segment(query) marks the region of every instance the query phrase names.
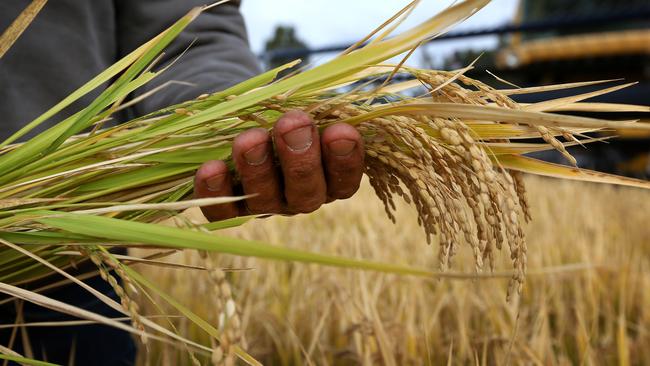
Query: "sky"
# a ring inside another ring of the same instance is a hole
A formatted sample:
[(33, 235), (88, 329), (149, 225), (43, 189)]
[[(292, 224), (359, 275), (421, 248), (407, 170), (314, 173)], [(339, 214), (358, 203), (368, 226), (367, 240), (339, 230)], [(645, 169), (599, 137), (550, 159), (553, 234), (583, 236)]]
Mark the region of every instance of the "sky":
[[(243, 0), (241, 7), (247, 26), (252, 49), (258, 54), (262, 52), (266, 41), (273, 33), (276, 25), (290, 25), (295, 27), (298, 37), (311, 48), (343, 44), (351, 44), (363, 37), (410, 2), (406, 0)], [(510, 22), (516, 11), (518, 0), (493, 0), (490, 4), (465, 22), (457, 26), (454, 30), (465, 30), (485, 28), (504, 24)], [(440, 41), (424, 47), (425, 51), (438, 62), (445, 56), (457, 49), (482, 49), (495, 47), (497, 40), (494, 35), (456, 40)], [(449, 0), (422, 0), (420, 4), (399, 29), (406, 29), (418, 24), (442, 10), (453, 2)], [(417, 62), (423, 55), (415, 53), (412, 57), (413, 62)], [(328, 56), (319, 56), (321, 61), (327, 60)]]

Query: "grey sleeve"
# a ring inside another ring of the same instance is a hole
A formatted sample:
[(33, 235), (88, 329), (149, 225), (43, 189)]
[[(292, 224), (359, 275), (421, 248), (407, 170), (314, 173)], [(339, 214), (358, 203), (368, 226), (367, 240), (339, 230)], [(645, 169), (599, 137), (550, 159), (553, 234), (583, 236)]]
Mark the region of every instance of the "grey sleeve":
[[(255, 75), (260, 72), (259, 63), (249, 47), (244, 21), (239, 11), (239, 1), (231, 1), (208, 10), (195, 19), (166, 50), (161, 65), (165, 65), (175, 59), (192, 43), (188, 51), (166, 71), (138, 92), (142, 93), (170, 80), (189, 82), (196, 86), (172, 85), (155, 94), (136, 106), (136, 113), (150, 112), (176, 103), (192, 99), (202, 93), (219, 91)], [(118, 48), (120, 55), (125, 55), (164, 30), (185, 14), (193, 7), (203, 5), (210, 1), (203, 0), (115, 0), (116, 7)]]

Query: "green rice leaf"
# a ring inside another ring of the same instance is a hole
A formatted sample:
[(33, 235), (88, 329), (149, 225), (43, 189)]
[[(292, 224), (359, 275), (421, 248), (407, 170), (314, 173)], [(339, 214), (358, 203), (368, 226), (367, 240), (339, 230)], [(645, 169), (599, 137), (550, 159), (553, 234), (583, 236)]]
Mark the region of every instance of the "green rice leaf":
[(80, 132), (89, 126), (89, 122), (91, 118), (101, 111), (106, 103), (117, 98), (126, 97), (130, 92), (128, 87), (130, 82), (138, 76), (160, 53), (168, 44), (172, 42), (183, 29), (201, 12), (201, 8), (195, 8), (169, 28), (154, 42), (150, 44), (146, 51), (120, 76), (116, 82), (103, 91), (101, 95), (86, 108), (85, 112), (81, 115), (60, 135), (56, 139), (48, 148), (45, 153), (51, 151), (60, 145), (68, 138), (76, 133)]
[(200, 13), (201, 8), (195, 8), (171, 27), (127, 56), (66, 98), (50, 110), (17, 132), (4, 142), (0, 147), (5, 146), (14, 141), (70, 104), (126, 69), (124, 73), (95, 100), (81, 112), (32, 139), (12, 152), (0, 156), (0, 172), (5, 172), (30, 160), (39, 154), (50, 152), (61, 144), (69, 137), (86, 128), (91, 120), (95, 116), (114, 101), (127, 96), (130, 91), (129, 84), (162, 50), (168, 44)]
[(22, 364), (36, 366), (58, 366), (58, 364), (51, 363), (17, 356), (5, 354), (0, 354), (0, 359), (8, 360), (9, 361), (13, 361)]
[(209, 160), (224, 160), (230, 157), (231, 153), (231, 146), (221, 146), (217, 147), (196, 149), (164, 152), (147, 156), (139, 159), (136, 161), (143, 162), (172, 163), (180, 163), (201, 164)]
[(111, 240), (181, 249), (194, 249), (217, 252), (242, 256), (248, 256), (278, 260), (320, 264), (331, 266), (379, 271), (389, 273), (433, 277), (434, 273), (427, 270), (402, 265), (361, 260), (280, 247), (261, 242), (251, 241), (155, 224), (148, 224), (98, 216), (90, 216), (67, 213), (58, 213), (53, 216), (37, 218), (37, 222), (72, 233)]
[(265, 87), (254, 90), (209, 108), (175, 125), (160, 129), (159, 132), (171, 132), (191, 127), (249, 107), (266, 99), (289, 92), (294, 92), (304, 88), (322, 86), (349, 75), (355, 74), (369, 65), (375, 64), (407, 51), (417, 46), (421, 40), (441, 34), (457, 23), (471, 15), (487, 4), (490, 0), (468, 0), (450, 7), (422, 24), (393, 38), (367, 46), (309, 70)]
[(205, 229), (212, 231), (241, 226), (246, 223), (255, 218), (259, 218), (259, 215), (249, 215), (247, 216), (241, 216), (228, 219), (224, 220), (216, 221), (201, 225)]
[(104, 191), (108, 193), (116, 189), (120, 190), (143, 185), (159, 181), (163, 179), (196, 169), (196, 165), (192, 164), (161, 164), (157, 165), (133, 170), (108, 176), (102, 179), (78, 186), (78, 192), (85, 192)]

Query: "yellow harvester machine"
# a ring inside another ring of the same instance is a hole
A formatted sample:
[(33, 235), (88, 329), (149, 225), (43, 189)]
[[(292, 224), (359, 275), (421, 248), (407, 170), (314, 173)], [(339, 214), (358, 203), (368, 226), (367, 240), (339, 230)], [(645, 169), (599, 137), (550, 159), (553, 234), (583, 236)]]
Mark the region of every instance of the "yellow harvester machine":
[[(501, 76), (519, 85), (562, 83), (590, 80), (619, 79), (639, 82), (635, 86), (590, 101), (607, 103), (612, 102), (649, 106), (648, 111), (630, 113), (622, 117), (629, 119), (639, 119), (644, 123), (650, 123), (650, 17), (638, 16), (650, 12), (650, 0), (521, 0), (514, 25), (530, 26), (531, 30), (512, 34), (502, 40), (503, 46), (494, 56), (495, 66)], [(577, 148), (572, 151), (586, 167), (650, 179), (650, 133), (625, 134), (619, 131), (610, 131), (620, 138), (609, 144), (594, 144), (587, 149)], [(552, 96), (560, 96), (574, 91), (566, 91)], [(520, 102), (534, 101), (523, 97)], [(553, 29), (554, 21), (559, 26)], [(573, 19), (576, 26), (570, 26)]]

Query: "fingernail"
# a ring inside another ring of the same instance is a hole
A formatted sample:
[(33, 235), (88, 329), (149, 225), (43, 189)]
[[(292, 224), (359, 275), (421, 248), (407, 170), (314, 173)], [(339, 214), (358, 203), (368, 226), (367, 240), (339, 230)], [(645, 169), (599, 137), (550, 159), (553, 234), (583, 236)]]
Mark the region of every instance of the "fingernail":
[(249, 165), (257, 166), (262, 164), (266, 161), (268, 154), (268, 149), (266, 143), (262, 143), (254, 147), (247, 151), (243, 154), (246, 161)]
[(205, 182), (208, 188), (208, 190), (213, 191), (219, 191), (222, 189), (225, 182), (226, 175), (225, 174), (220, 174), (206, 179)]
[(356, 146), (356, 142), (351, 140), (341, 139), (343, 140), (337, 140), (332, 142), (327, 145), (331, 153), (335, 156), (343, 157), (351, 154)]
[(305, 126), (286, 133), (282, 136), (285, 142), (291, 150), (298, 152), (306, 151), (312, 144), (312, 126)]

